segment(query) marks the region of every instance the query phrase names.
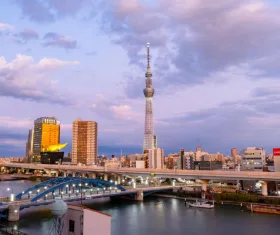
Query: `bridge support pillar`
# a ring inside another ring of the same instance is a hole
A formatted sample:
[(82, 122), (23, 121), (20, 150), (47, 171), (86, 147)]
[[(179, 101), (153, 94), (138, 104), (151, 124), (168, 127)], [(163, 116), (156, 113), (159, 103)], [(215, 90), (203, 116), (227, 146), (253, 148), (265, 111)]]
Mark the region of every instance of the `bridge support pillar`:
[(206, 194), (205, 196), (207, 189), (207, 187), (209, 180), (200, 180), (201, 185), (202, 183), (202, 187), (201, 190), (202, 188), (201, 196), (204, 200), (205, 198)]
[(107, 181), (108, 181), (108, 174), (106, 172), (104, 175), (104, 180)]
[(260, 182), (262, 186), (262, 195), (264, 196), (268, 196), (268, 183), (265, 181), (260, 181)]
[(8, 212), (8, 221), (19, 221), (20, 217), (20, 205), (17, 203), (11, 203), (10, 205), (9, 203)]
[(91, 178), (96, 179), (96, 173), (92, 173), (91, 176)]
[(135, 200), (138, 201), (143, 201), (144, 196), (143, 191), (144, 190), (138, 190), (135, 195)]
[(84, 172), (82, 172), (81, 177), (84, 178), (86, 177), (86, 173)]
[(120, 184), (121, 184), (121, 176), (119, 174), (117, 177), (117, 183)]

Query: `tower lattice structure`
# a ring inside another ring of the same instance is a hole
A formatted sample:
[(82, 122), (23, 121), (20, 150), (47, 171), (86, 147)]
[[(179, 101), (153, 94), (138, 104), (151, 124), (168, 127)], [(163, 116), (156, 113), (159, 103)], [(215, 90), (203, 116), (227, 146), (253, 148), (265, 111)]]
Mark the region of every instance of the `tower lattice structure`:
[(143, 150), (152, 149), (154, 148), (154, 135), (153, 116), (153, 112), (152, 99), (154, 94), (154, 90), (152, 86), (152, 76), (150, 64), (150, 45), (151, 44), (147, 43), (147, 70), (145, 75), (146, 79), (146, 88), (143, 90), (146, 102), (145, 115), (144, 139), (144, 141)]

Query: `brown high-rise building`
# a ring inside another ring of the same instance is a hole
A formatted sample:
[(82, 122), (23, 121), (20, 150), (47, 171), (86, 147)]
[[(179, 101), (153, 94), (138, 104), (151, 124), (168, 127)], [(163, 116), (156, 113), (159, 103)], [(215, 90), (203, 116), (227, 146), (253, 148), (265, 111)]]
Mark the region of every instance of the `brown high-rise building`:
[(234, 162), (236, 162), (238, 154), (238, 149), (236, 148), (232, 148), (231, 151), (231, 157), (232, 157)]
[(97, 123), (94, 121), (83, 121), (78, 119), (73, 122), (72, 139), (72, 162), (73, 164), (77, 164), (79, 163), (87, 165), (91, 165), (96, 163), (97, 155)]

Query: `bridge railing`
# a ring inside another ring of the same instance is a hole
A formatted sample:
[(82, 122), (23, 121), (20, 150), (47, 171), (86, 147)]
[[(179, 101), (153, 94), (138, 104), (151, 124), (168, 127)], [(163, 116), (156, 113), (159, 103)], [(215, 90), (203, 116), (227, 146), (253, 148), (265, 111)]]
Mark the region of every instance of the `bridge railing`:
[(18, 230), (16, 230), (12, 228), (10, 228), (4, 225), (0, 224), (0, 234), (11, 235), (29, 235), (25, 233)]

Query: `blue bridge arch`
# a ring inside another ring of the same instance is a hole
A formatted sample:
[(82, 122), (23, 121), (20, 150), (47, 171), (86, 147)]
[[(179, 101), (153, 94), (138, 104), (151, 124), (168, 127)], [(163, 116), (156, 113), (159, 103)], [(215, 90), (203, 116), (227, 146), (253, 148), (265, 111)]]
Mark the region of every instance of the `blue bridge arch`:
[[(62, 177), (60, 178), (56, 178), (45, 181), (35, 185), (25, 190), (17, 195), (16, 196), (17, 199), (21, 199), (24, 195), (30, 195), (34, 196), (31, 198), (31, 202), (35, 202), (39, 199), (43, 198), (50, 193), (54, 194), (55, 190), (59, 190), (65, 188), (67, 185), (69, 188), (69, 193), (70, 191), (70, 186), (74, 187), (77, 185), (77, 190), (78, 187), (80, 191), (81, 190), (85, 188), (94, 188), (92, 187), (105, 189), (109, 187), (113, 187), (116, 188), (121, 191), (126, 191), (126, 189), (119, 185), (116, 185), (108, 181), (103, 180), (99, 179), (87, 178), (66, 177)], [(36, 196), (32, 195), (32, 193), (35, 189)], [(39, 190), (43, 188), (43, 191)], [(74, 190), (73, 187), (72, 190)]]

